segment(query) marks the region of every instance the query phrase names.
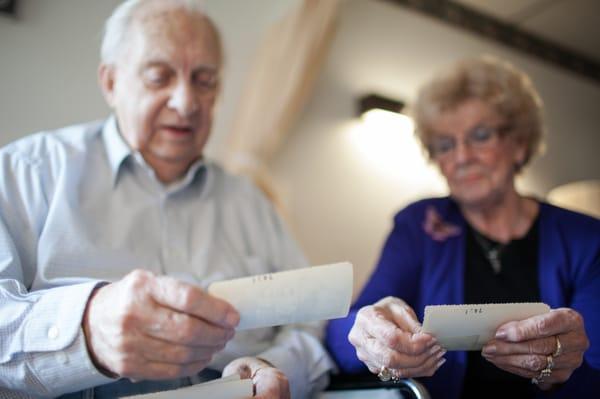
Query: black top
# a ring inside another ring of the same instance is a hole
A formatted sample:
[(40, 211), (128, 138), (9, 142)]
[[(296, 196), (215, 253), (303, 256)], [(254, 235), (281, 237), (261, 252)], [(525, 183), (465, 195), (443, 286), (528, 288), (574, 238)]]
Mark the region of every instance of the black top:
[[(469, 226), (466, 236), (465, 304), (527, 302), (540, 302), (540, 296), (537, 272), (538, 254), (538, 220), (536, 219), (525, 236), (503, 245), (484, 236)], [(462, 399), (481, 398), (505, 398), (517, 399), (534, 398), (536, 390), (529, 379), (505, 372), (483, 358), (480, 351), (468, 351), (467, 367)], [(494, 262), (499, 269), (498, 273), (494, 269)], [(494, 259), (495, 250), (498, 262)]]

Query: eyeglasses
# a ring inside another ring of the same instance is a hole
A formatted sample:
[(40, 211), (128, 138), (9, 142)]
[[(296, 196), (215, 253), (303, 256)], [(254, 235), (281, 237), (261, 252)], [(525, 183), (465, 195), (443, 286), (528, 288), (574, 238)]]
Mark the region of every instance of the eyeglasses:
[[(480, 125), (470, 130), (462, 141), (464, 145), (477, 150), (483, 150), (491, 148), (497, 144), (499, 138), (507, 132), (511, 130), (512, 127), (508, 125), (504, 125), (497, 127), (490, 127)], [(458, 143), (456, 138), (447, 136), (438, 136), (433, 138), (429, 146), (429, 151), (432, 157), (436, 158), (449, 156), (457, 148)]]

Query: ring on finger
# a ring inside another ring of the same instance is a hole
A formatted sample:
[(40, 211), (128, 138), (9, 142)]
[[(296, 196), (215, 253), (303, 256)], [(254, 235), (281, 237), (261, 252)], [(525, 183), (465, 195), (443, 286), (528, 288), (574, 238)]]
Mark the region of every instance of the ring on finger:
[(378, 374), (377, 375), (379, 379), (383, 382), (386, 382), (391, 380), (393, 376), (393, 374), (391, 370), (384, 366), (382, 366)]
[(395, 383), (399, 383), (401, 379), (400, 372), (399, 370), (392, 370), (392, 382)]
[(536, 377), (532, 378), (531, 383), (536, 385), (541, 383), (545, 381), (545, 379), (551, 376), (554, 365), (553, 357), (554, 356), (550, 355), (546, 357), (547, 363), (546, 367), (540, 371), (540, 374)]
[(546, 357), (547, 362), (546, 369), (552, 371), (554, 367), (554, 359), (552, 355), (550, 355)]
[(553, 354), (552, 353), (552, 357), (557, 357), (561, 355), (563, 349), (560, 341), (558, 335), (555, 335), (556, 344), (556, 348)]

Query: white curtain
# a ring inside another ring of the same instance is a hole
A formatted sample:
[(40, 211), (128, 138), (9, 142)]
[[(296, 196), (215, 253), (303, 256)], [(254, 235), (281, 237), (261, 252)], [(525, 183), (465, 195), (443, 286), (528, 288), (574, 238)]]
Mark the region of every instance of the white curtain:
[(269, 29), (258, 49), (253, 64), (250, 69), (234, 119), (225, 154), (225, 165), (231, 172), (249, 175), (274, 200), (274, 194), (270, 187), (266, 165), (279, 148), (283, 140), (290, 130), (310, 94), (334, 33), (340, 0), (302, 0), (300, 5)]

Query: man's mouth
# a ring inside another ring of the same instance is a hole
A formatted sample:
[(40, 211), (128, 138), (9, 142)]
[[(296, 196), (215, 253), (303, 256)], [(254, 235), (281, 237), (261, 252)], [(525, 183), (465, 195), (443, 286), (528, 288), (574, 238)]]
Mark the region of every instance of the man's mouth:
[(177, 136), (184, 136), (191, 135), (194, 131), (193, 127), (189, 125), (164, 125), (162, 129), (166, 131), (170, 134)]

